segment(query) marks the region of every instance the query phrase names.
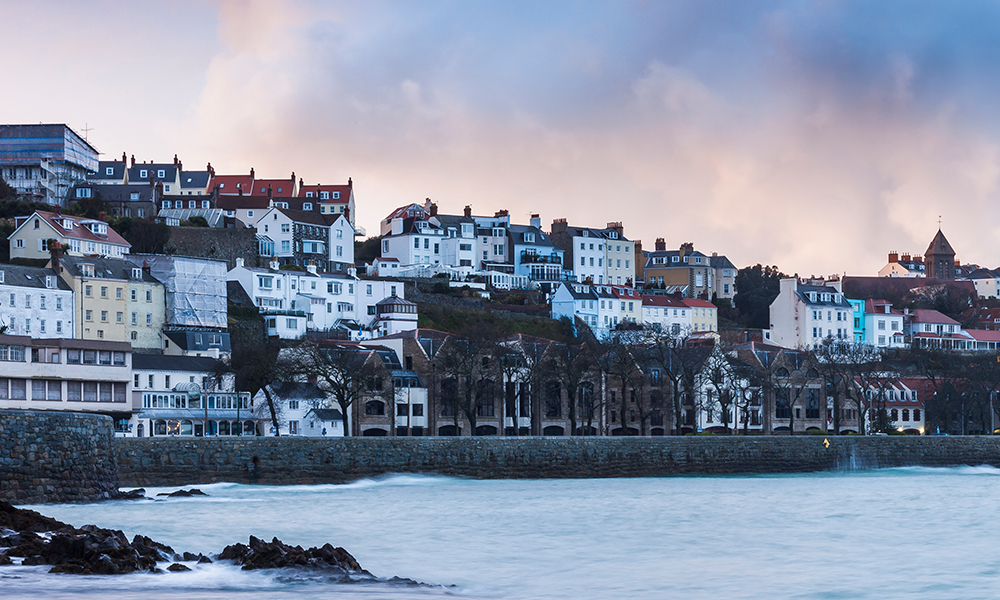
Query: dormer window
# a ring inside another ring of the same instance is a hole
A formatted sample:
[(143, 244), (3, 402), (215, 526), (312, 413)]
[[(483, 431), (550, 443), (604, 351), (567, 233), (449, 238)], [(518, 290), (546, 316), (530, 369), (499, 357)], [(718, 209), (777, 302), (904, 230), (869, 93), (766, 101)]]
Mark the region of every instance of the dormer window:
[[(45, 280), (45, 284), (46, 288), (50, 289), (54, 289), (56, 286), (56, 279), (54, 275), (46, 275)], [(0, 272), (0, 282), (2, 282), (2, 272)], [(43, 298), (44, 301), (44, 295)], [(44, 306), (41, 307), (44, 308)]]
[(277, 193), (282, 193), (283, 189), (284, 188), (281, 187), (277, 188)]
[(340, 192), (338, 191), (336, 191), (332, 193), (332, 198), (335, 199), (340, 199)]
[(163, 169), (157, 171), (157, 177), (161, 179), (165, 178), (165, 170), (161, 170)]
[(524, 236), (524, 241), (527, 243), (533, 243), (534, 241), (534, 234), (532, 233), (525, 233)]
[(135, 268), (132, 268), (132, 278), (136, 280), (141, 280), (142, 278), (142, 269), (137, 267), (133, 267)]
[(83, 277), (94, 277), (94, 264), (81, 264), (80, 267), (81, 273)]
[(62, 228), (66, 229), (67, 230), (72, 230), (74, 226), (74, 222), (70, 219), (66, 218), (68, 219), (63, 219), (61, 223)]
[(312, 198), (314, 197), (314, 193), (310, 191), (308, 192), (306, 192), (305, 196), (308, 198)]
[(34, 221), (33, 229), (39, 229), (40, 227), (40, 220), (36, 218)]
[(140, 172), (140, 178), (144, 178), (143, 179), (148, 177), (148, 171), (144, 169), (141, 169)]
[(313, 204), (310, 202), (306, 202), (308, 203), (303, 203), (302, 208), (303, 211), (312, 211), (313, 209)]
[(138, 192), (131, 192), (130, 195), (130, 200), (134, 201), (138, 201), (140, 198), (140, 196)]
[(609, 235), (609, 239), (618, 239), (618, 233), (615, 231), (610, 231), (608, 235)]
[(107, 167), (106, 170), (106, 175), (109, 176), (113, 175), (114, 173), (114, 168), (112, 167)]
[(679, 262), (679, 257), (675, 255), (671, 257), (671, 262), (675, 263)]

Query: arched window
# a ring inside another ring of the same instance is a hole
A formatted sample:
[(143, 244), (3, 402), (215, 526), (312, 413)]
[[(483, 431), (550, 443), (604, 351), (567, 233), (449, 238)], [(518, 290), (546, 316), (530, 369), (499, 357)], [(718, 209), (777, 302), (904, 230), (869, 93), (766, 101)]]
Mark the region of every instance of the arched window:
[(376, 400), (372, 400), (365, 403), (365, 414), (371, 416), (385, 416), (385, 405), (383, 402)]
[(919, 409), (914, 409), (913, 412), (913, 420), (916, 421), (920, 421), (921, 419), (921, 410)]
[(165, 420), (156, 420), (153, 426), (153, 435), (167, 435), (167, 425)]
[(910, 410), (908, 409), (903, 409), (902, 412), (902, 421), (907, 422), (910, 420)]
[(892, 409), (891, 412), (891, 420), (893, 421), (897, 421), (898, 419), (898, 410), (896, 409)]

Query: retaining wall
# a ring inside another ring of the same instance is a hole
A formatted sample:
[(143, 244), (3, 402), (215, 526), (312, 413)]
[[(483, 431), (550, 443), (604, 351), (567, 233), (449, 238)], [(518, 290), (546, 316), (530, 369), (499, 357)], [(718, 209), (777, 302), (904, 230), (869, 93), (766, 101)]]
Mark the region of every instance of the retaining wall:
[(113, 431), (112, 419), (106, 416), (50, 411), (12, 410), (0, 412), (0, 499), (15, 504), (44, 503), (87, 502), (109, 498), (118, 491), (117, 467), (112, 449)]
[(390, 473), (419, 473), (479, 478), (560, 478), (661, 476), (700, 474), (783, 473), (907, 466), (1000, 465), (1000, 437), (836, 437), (806, 436), (784, 437), (734, 437), (638, 438), (363, 438), (115, 439), (119, 455), (119, 474), (122, 486), (170, 486), (228, 481), (267, 484), (338, 483)]

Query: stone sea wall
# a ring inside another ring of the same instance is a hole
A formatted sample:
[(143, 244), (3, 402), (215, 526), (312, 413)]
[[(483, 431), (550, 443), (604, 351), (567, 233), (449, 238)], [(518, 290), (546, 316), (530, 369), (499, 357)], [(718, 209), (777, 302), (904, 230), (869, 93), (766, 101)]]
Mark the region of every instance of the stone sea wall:
[(391, 473), (417, 473), (479, 478), (576, 478), (758, 473), (784, 473), (914, 466), (1000, 465), (1000, 437), (838, 437), (806, 436), (784, 437), (732, 437), (640, 438), (358, 438), (116, 439), (121, 486), (169, 486), (223, 482), (274, 484), (338, 483)]
[(112, 446), (113, 434), (111, 418), (105, 416), (51, 411), (11, 410), (0, 412), (0, 499), (15, 504), (38, 503), (87, 502), (109, 498), (117, 493), (118, 485), (117, 467)]

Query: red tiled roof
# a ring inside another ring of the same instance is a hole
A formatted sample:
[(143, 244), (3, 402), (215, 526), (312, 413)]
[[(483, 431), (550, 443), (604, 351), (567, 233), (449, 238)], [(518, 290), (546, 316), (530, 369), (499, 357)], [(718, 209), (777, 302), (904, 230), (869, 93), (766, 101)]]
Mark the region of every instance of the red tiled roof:
[(244, 194), (250, 194), (253, 186), (253, 178), (248, 175), (217, 175), (211, 179), (210, 188), (220, 186), (219, 193), (229, 195), (238, 195), (241, 189)]
[(988, 342), (1000, 342), (1000, 331), (994, 330), (970, 329), (963, 330), (977, 341)]
[(710, 302), (705, 301), (697, 298), (684, 298), (682, 301), (684, 304), (690, 307), (705, 308), (716, 308), (716, 306)]
[(935, 310), (927, 309), (915, 309), (912, 314), (912, 320), (917, 322), (930, 323), (937, 323), (944, 324), (959, 325), (959, 322)]
[[(36, 215), (41, 217), (62, 236), (87, 241), (112, 244), (127, 247), (131, 247), (130, 243), (123, 238), (108, 225), (106, 236), (101, 236), (93, 233), (81, 223), (96, 221), (92, 219), (44, 211), (35, 211), (32, 215), (15, 218), (15, 228), (18, 228)], [(65, 219), (71, 219), (75, 226), (71, 229), (66, 229), (56, 222)]]
[(687, 305), (672, 296), (664, 295), (640, 295), (644, 306), (671, 307), (680, 307), (687, 308)]

